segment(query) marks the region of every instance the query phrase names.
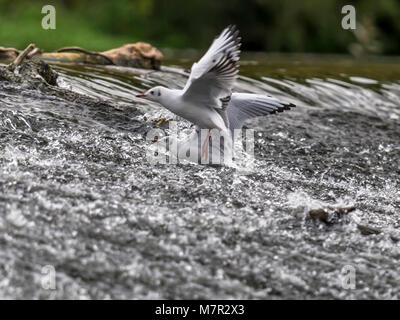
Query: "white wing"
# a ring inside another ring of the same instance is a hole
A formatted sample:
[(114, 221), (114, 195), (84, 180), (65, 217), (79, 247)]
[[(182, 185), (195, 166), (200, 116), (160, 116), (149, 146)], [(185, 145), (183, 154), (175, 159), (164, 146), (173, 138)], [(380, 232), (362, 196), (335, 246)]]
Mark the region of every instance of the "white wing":
[(240, 50), (240, 37), (238, 37), (238, 32), (234, 26), (230, 26), (223, 30), (219, 37), (216, 38), (206, 53), (198, 62), (193, 64), (189, 78), (183, 91), (183, 99), (195, 100), (205, 107), (219, 108), (223, 107), (220, 99), (231, 95), (231, 90), (235, 82), (238, 71), (238, 65)]
[(245, 120), (255, 117), (262, 116), (269, 114), (273, 114), (277, 112), (282, 112), (285, 110), (290, 110), (290, 108), (295, 107), (295, 105), (269, 96), (259, 94), (239, 93), (233, 93), (230, 100), (229, 104), (226, 110), (229, 123), (229, 127), (231, 130), (236, 129), (241, 129)]

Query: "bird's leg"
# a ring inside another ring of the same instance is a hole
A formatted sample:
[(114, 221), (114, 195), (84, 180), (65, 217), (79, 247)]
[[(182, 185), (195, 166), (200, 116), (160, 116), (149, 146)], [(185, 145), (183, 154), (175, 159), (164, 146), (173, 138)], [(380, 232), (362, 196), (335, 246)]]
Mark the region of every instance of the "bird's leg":
[(209, 140), (210, 138), (210, 130), (208, 130), (207, 136), (203, 144), (202, 149), (202, 157), (204, 156), (205, 159), (208, 159)]

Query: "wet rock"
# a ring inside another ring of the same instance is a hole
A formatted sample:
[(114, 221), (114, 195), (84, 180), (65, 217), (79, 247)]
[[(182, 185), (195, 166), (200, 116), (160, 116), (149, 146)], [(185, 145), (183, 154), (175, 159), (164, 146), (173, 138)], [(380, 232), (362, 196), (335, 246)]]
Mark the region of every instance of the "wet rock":
[(367, 235), (378, 234), (382, 233), (382, 229), (381, 231), (380, 229), (365, 225), (360, 225), (360, 224), (356, 226), (360, 231), (362, 235)]
[[(11, 64), (5, 67), (0, 67), (0, 81), (7, 81), (13, 84), (13, 90), (18, 92), (23, 95), (22, 89), (34, 90), (38, 90), (42, 93), (37, 96), (37, 100), (53, 97), (59, 98), (65, 101), (72, 102), (77, 105), (81, 105), (82, 108), (92, 108), (98, 111), (99, 113), (104, 112), (107, 114), (112, 110), (117, 110), (123, 113), (127, 106), (116, 105), (111, 102), (88, 96), (66, 89), (58, 87), (57, 82), (57, 74), (48, 64), (37, 57), (32, 57), (34, 58), (24, 60), (18, 65), (15, 67)], [(129, 113), (131, 116), (139, 114), (139, 112), (135, 107), (129, 106)], [(117, 118), (115, 114), (113, 118)]]
[(36, 73), (41, 76), (44, 81), (48, 84), (52, 86), (57, 86), (57, 80), (58, 74), (52, 70), (50, 66), (48, 64), (36, 57), (33, 57), (31, 63), (24, 63), (21, 67), (19, 72), (23, 77), (25, 76), (31, 78), (29, 77), (35, 76)]
[(29, 62), (24, 62), (19, 65), (15, 66), (11, 64), (7, 67), (0, 68), (0, 80), (7, 81), (24, 84), (28, 87), (33, 87), (38, 88), (44, 86), (57, 86), (57, 79), (58, 75), (51, 69), (49, 65), (39, 59), (35, 57), (28, 61)]
[[(367, 235), (365, 236), (371, 235), (375, 235), (379, 234), (384, 233), (384, 231), (378, 228), (366, 225), (364, 225), (358, 224), (357, 227), (360, 231), (362, 235)], [(400, 237), (399, 237), (396, 235), (390, 234), (389, 236), (392, 241), (396, 242), (400, 241)]]
[(343, 215), (355, 210), (355, 206), (343, 207), (337, 207), (327, 206), (327, 207), (309, 210), (308, 214), (314, 219), (318, 219), (324, 222), (329, 224), (333, 223), (338, 219), (343, 216)]
[(330, 214), (329, 213), (329, 212), (323, 209), (313, 209), (315, 210), (311, 210), (308, 212), (311, 217), (315, 219), (318, 219), (324, 222), (328, 222)]
[[(22, 61), (17, 64), (13, 63), (6, 67), (0, 67), (0, 81), (7, 81), (15, 83), (19, 83), (23, 84), (27, 88), (32, 88), (43, 89), (51, 87), (57, 87), (57, 78), (58, 76), (56, 72), (54, 72), (48, 64), (36, 57), (28, 60)], [(57, 90), (56, 88), (52, 90)]]
[(390, 237), (393, 241), (397, 243), (398, 242), (400, 241), (400, 237), (392, 235)]

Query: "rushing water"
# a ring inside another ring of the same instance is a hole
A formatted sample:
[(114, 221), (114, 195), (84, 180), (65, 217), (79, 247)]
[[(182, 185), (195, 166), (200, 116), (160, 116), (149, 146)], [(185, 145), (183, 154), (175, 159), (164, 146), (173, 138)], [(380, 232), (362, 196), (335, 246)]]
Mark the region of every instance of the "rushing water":
[[(162, 71), (155, 72), (87, 66), (53, 66), (60, 73), (59, 86), (112, 102), (117, 108), (96, 110), (92, 107), (71, 103), (0, 81), (0, 298), (181, 298), (400, 298), (399, 242), (400, 236), (400, 67), (398, 59), (382, 57), (367, 61), (357, 61), (341, 56), (245, 56), (241, 64), (241, 75), (234, 90), (269, 94), (296, 104), (296, 108), (284, 113), (251, 120), (246, 125), (256, 130), (255, 152), (252, 170), (242, 172), (236, 168), (199, 165), (152, 164), (147, 161), (146, 130), (158, 127), (157, 120), (178, 120), (181, 129), (190, 130), (190, 125), (153, 103), (140, 100), (134, 95), (156, 85), (178, 88), (184, 86), (191, 61), (179, 59), (167, 61)], [(308, 210), (328, 207), (355, 206), (355, 210), (327, 224), (309, 217)], [(54, 266), (56, 290), (47, 290), (42, 284)], [(348, 270), (355, 272), (355, 289), (345, 289), (343, 285)], [(379, 234), (363, 235), (358, 228), (359, 224), (379, 229)]]

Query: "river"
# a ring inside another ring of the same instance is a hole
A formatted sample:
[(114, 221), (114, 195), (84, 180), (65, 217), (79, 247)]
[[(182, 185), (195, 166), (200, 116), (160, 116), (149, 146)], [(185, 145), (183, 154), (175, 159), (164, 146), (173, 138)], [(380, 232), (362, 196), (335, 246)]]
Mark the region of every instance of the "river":
[[(52, 97), (39, 97), (36, 91), (0, 81), (0, 297), (10, 299), (266, 299), (400, 299), (400, 293), (400, 178), (400, 66), (398, 58), (381, 57), (359, 60), (344, 56), (286, 55), (244, 54), (235, 91), (269, 94), (296, 104), (296, 108), (278, 114), (247, 121), (246, 126), (255, 130), (255, 144), (251, 170), (241, 170), (236, 167), (187, 164), (156, 164), (148, 162), (146, 134), (161, 119), (178, 121), (181, 130), (191, 131), (190, 125), (154, 103), (141, 100), (134, 96), (157, 84), (179, 89), (184, 86), (192, 60), (176, 57), (167, 59), (161, 71), (140, 71), (92, 66), (53, 65), (60, 86), (94, 97), (111, 101), (117, 108), (98, 110)], [(328, 223), (310, 218), (309, 211), (314, 209), (352, 206), (356, 209)], [(377, 234), (364, 235), (359, 228), (359, 224), (380, 230)], [(54, 287), (47, 282), (54, 274)]]

